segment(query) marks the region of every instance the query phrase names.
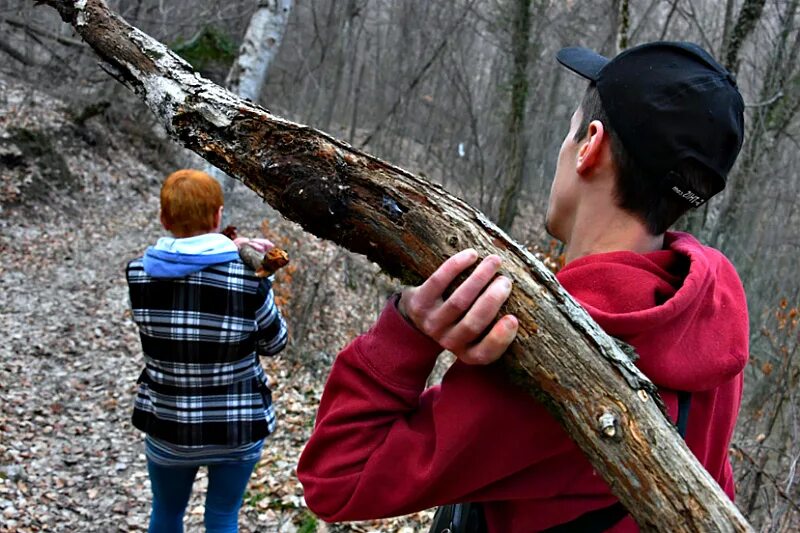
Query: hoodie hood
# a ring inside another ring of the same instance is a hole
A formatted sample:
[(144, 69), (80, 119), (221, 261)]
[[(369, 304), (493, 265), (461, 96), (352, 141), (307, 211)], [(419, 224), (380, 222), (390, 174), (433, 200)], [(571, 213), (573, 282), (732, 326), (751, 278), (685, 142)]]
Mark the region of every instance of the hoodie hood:
[(143, 266), (146, 273), (152, 277), (161, 278), (174, 278), (183, 277), (202, 270), (209, 266), (224, 263), (235, 260), (239, 257), (238, 249), (232, 240), (219, 233), (210, 233), (192, 237), (179, 239), (168, 237), (161, 237), (155, 245), (147, 248), (143, 260)]
[(557, 277), (568, 292), (575, 297), (608, 334), (636, 346), (640, 358), (636, 364), (656, 385), (670, 389), (693, 392), (712, 389), (733, 378), (744, 369), (748, 355), (749, 329), (745, 296), (738, 275), (729, 261), (718, 251), (702, 245), (692, 235), (669, 231), (665, 236), (664, 249), (646, 254), (623, 251), (591, 255), (573, 261), (560, 271)]

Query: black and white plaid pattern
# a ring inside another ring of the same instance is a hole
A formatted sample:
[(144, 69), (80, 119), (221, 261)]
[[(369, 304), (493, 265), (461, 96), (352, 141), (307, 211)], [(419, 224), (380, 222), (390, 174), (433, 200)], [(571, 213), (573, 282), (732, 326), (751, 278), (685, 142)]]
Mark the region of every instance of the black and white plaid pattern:
[(274, 355), (285, 347), (287, 340), (286, 325), (274, 302), (270, 280), (257, 278), (254, 272), (237, 261), (211, 266), (182, 278), (154, 278), (146, 274), (140, 257), (128, 264), (127, 273), (133, 317), (139, 328), (146, 366), (139, 379), (133, 417), (134, 426), (157, 438), (173, 444), (185, 446), (217, 445), (238, 446), (259, 440), (275, 430), (275, 414), (266, 377), (257, 355)]

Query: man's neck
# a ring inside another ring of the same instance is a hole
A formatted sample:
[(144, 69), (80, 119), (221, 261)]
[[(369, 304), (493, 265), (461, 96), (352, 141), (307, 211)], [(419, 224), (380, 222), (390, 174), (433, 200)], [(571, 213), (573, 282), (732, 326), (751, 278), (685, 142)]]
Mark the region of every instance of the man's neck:
[(566, 249), (566, 263), (588, 255), (618, 251), (631, 251), (637, 253), (646, 253), (663, 249), (664, 234), (653, 236), (638, 218), (620, 209), (613, 209), (599, 213), (593, 210), (582, 213), (577, 213), (575, 222)]

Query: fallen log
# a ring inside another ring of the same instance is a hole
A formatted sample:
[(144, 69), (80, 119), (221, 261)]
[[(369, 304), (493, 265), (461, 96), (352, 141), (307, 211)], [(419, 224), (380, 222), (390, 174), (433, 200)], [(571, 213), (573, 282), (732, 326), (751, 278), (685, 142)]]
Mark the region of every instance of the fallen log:
[(438, 186), (314, 129), (279, 118), (251, 102), (245, 101), (196, 74), (190, 65), (110, 11), (101, 0), (46, 0), (115, 71), (116, 77), (135, 91), (146, 103), (174, 139), (248, 186), (284, 215), (300, 224), (309, 232), (364, 255), (407, 283), (416, 283), (428, 276), (447, 256), (470, 245), (484, 255), (495, 253), (504, 259), (504, 274), (514, 281), (514, 290), (502, 313), (514, 313), (520, 320), (519, 336), (503, 359), (513, 379), (549, 407), (644, 530), (678, 532), (753, 531), (740, 513), (694, 457), (661, 411), (655, 387), (634, 365), (630, 357), (592, 321), (586, 312), (568, 295), (545, 266), (480, 213)]

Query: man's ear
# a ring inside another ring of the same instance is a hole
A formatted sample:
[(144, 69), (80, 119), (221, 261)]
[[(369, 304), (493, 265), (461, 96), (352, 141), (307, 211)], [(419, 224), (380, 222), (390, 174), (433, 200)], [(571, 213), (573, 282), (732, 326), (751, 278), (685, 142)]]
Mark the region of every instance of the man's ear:
[(608, 138), (602, 122), (595, 120), (588, 125), (587, 139), (583, 141), (578, 152), (578, 158), (576, 164), (576, 170), (578, 174), (584, 176), (597, 166), (600, 161), (604, 142)]

